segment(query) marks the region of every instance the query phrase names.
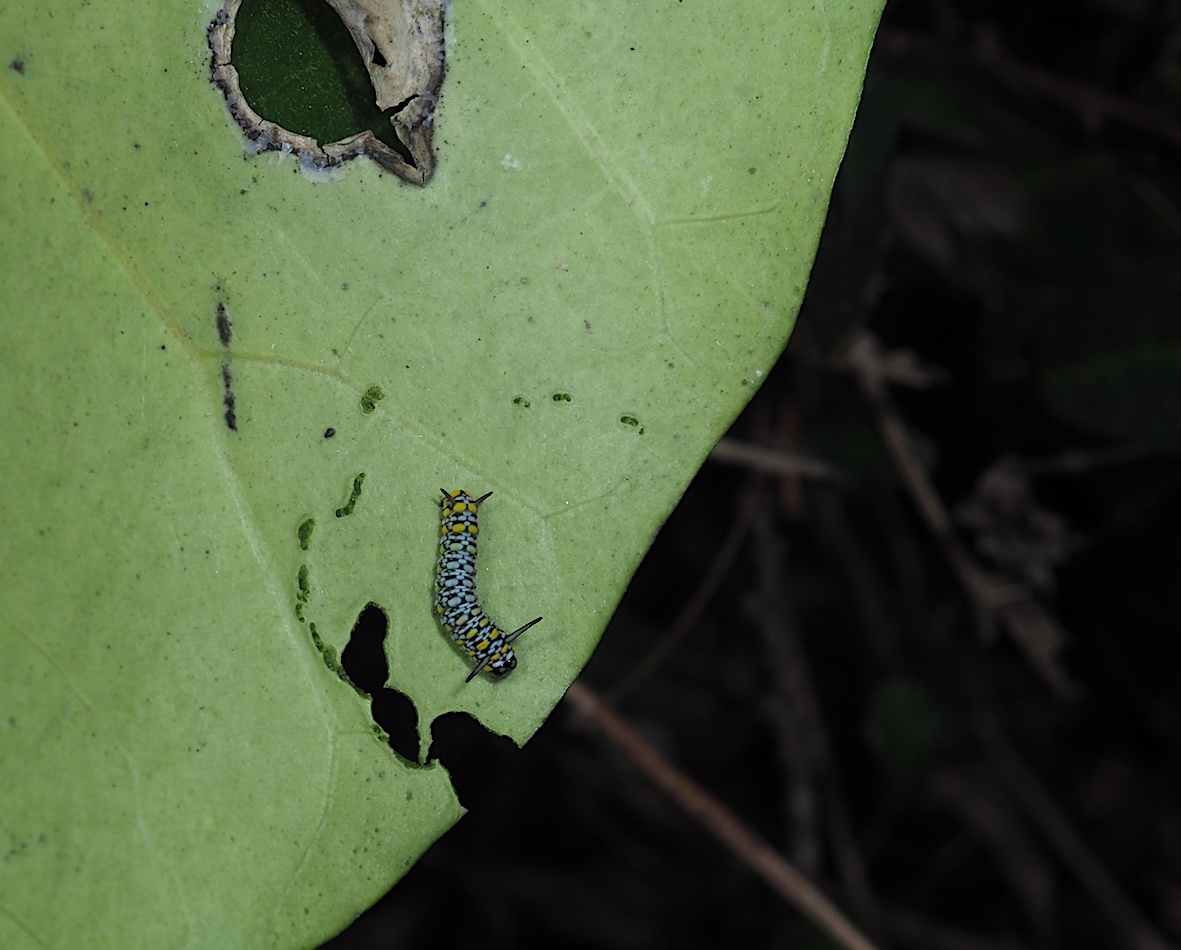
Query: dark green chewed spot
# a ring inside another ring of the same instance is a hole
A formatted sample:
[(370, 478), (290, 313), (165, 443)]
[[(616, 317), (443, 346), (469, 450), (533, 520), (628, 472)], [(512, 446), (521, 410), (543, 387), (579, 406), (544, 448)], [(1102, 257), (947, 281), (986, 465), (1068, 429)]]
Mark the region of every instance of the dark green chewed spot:
[(361, 411), (365, 414), (372, 414), (375, 410), (378, 402), (385, 398), (385, 392), (378, 386), (371, 386), (365, 392), (360, 399)]
[(363, 471), (354, 478), (352, 490), (349, 500), (343, 507), (336, 509), (335, 514), (338, 519), (352, 514), (359, 498), (366, 475)]
[(552, 397), (553, 401), (557, 403), (564, 402), (572, 402), (572, 397), (569, 393), (559, 391), (554, 393)]
[(521, 406), (526, 409), (531, 408), (531, 403), (524, 396), (516, 396), (512, 401), (514, 405)]
[(327, 668), (355, 690), (362, 695), (366, 695), (352, 682), (340, 663), (338, 652), (334, 647), (324, 644), (317, 631), (314, 623), (309, 623), (309, 628), (314, 644)]
[(297, 580), (298, 586), (297, 598), (295, 606), (295, 613), (297, 618), (301, 623), (306, 621), (304, 613), (304, 607), (308, 602), (310, 595), (310, 578), (308, 565), (305, 564), (300, 567)]
[(636, 417), (626, 414), (620, 417), (620, 423), (632, 427), (638, 427), (639, 421)]
[(300, 524), (297, 530), (297, 534), (301, 550), (305, 551), (309, 550), (312, 538), (315, 528), (315, 520), (312, 518), (308, 518)]

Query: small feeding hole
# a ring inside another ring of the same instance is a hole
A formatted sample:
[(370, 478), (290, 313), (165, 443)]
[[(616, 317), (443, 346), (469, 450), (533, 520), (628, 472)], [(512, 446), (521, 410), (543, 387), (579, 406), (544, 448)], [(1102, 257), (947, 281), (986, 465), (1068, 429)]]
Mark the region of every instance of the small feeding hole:
[(335, 517), (342, 518), (351, 515), (355, 509), (358, 500), (361, 494), (366, 475), (363, 471), (354, 478), (351, 494), (345, 505), (335, 510)]
[(371, 386), (361, 396), (360, 404), (362, 413), (368, 415), (373, 413), (376, 409), (378, 403), (385, 398), (385, 394), (380, 386)]

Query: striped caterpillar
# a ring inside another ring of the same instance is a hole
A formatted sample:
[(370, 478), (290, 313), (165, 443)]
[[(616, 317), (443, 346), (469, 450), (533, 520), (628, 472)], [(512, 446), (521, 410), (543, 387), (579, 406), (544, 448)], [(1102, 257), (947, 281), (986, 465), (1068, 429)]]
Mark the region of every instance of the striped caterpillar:
[(435, 587), (435, 610), (448, 634), (477, 663), (465, 682), (469, 682), (481, 671), (486, 671), (499, 678), (515, 668), (517, 662), (511, 643), (543, 618), (539, 616), (508, 635), (493, 622), (479, 602), (476, 590), (477, 508), (492, 492), (475, 499), (464, 491), (442, 489), (442, 524)]

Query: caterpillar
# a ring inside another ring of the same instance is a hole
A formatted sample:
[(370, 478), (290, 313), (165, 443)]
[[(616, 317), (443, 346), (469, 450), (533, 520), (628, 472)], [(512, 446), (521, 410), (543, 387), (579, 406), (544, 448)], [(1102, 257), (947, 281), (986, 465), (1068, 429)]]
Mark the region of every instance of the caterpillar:
[(477, 507), (493, 493), (474, 498), (464, 491), (441, 489), (442, 526), (435, 585), (435, 610), (448, 634), (477, 664), (465, 680), (468, 682), (484, 670), (500, 678), (516, 667), (516, 657), (511, 645), (519, 636), (544, 618), (538, 617), (507, 635), (489, 616), (479, 602), (476, 590)]

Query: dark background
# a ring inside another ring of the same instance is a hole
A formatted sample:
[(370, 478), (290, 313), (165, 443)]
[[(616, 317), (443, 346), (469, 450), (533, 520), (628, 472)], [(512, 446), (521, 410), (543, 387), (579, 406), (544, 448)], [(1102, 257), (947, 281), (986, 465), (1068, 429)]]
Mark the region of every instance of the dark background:
[[(887, 10), (799, 324), (785, 355), (727, 438), (825, 462), (838, 474), (821, 478), (763, 474), (712, 458), (657, 538), (581, 681), (604, 695), (653, 743), (791, 859), (884, 947), (952, 949), (1181, 946), (1181, 721), (1179, 592), (1181, 588), (1181, 4), (1177, 1), (992, 2), (897, 0)], [(471, 814), (431, 849), (403, 880), (329, 947), (807, 948), (832, 945), (662, 795), (609, 743), (576, 723), (565, 703), (522, 751), (458, 713), (434, 723), (434, 745)], [(892, 410), (954, 524), (954, 542), (933, 536), (882, 437), (881, 419)], [(343, 661), (357, 682), (379, 689), (381, 614), (371, 611)], [(638, 682), (633, 674), (679, 618), (687, 632), (668, 658)], [(958, 542), (986, 575), (982, 596), (968, 593), (948, 551)], [(398, 697), (384, 694), (379, 713), (398, 744), (407, 727)], [(703, 608), (681, 616), (712, 569), (721, 580)], [(864, 383), (867, 365), (889, 375), (885, 395)], [(1014, 626), (1003, 611), (1017, 604), (1028, 622)]]

